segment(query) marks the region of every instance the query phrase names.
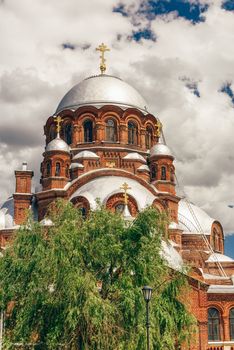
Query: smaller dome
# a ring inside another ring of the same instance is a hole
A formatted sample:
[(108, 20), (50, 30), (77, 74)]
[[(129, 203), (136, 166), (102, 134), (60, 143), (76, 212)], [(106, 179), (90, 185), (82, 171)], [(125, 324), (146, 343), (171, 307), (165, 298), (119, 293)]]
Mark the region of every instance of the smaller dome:
[(128, 153), (127, 155), (123, 157), (123, 159), (132, 160), (136, 160), (140, 161), (144, 163), (146, 163), (146, 161), (143, 156), (136, 152), (131, 152), (133, 153)]
[(65, 152), (70, 153), (70, 148), (66, 142), (60, 138), (59, 134), (56, 138), (49, 142), (47, 146), (46, 147), (46, 152), (53, 151), (61, 151)]
[(92, 159), (99, 159), (100, 157), (95, 153), (91, 151), (85, 150), (83, 151), (82, 151), (76, 154), (73, 158), (73, 160), (85, 158), (87, 159), (91, 158)]
[(145, 164), (144, 164), (140, 166), (137, 170), (141, 172), (150, 172), (150, 171), (149, 167)]
[(150, 158), (156, 156), (166, 156), (173, 157), (171, 150), (168, 147), (168, 146), (162, 143), (158, 143), (154, 145), (150, 150)]
[(70, 169), (74, 169), (79, 168), (83, 169), (84, 167), (85, 166), (80, 163), (75, 162), (77, 163), (73, 163), (70, 165)]

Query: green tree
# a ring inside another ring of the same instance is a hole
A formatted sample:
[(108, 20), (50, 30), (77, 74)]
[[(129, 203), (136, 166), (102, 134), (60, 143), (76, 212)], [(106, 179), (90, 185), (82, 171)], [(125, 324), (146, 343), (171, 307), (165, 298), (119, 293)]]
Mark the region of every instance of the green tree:
[(14, 350), (14, 344), (34, 344), (35, 349), (57, 349), (128, 350), (145, 349), (145, 304), (141, 290), (143, 285), (151, 285), (154, 289), (151, 304), (151, 339), (152, 349), (178, 349), (180, 344), (187, 341), (193, 322), (192, 318), (178, 298), (182, 288), (186, 288), (186, 278), (180, 273), (171, 270), (161, 256), (161, 240), (165, 230), (165, 217), (152, 208), (146, 208), (131, 224), (126, 225), (122, 217), (101, 207), (92, 213), (84, 220), (78, 210), (72, 207), (70, 203), (58, 201), (49, 214), (54, 225), (45, 228), (31, 219), (17, 231), (13, 243), (6, 251), (0, 262), (0, 300), (2, 307), (6, 312), (5, 347)]

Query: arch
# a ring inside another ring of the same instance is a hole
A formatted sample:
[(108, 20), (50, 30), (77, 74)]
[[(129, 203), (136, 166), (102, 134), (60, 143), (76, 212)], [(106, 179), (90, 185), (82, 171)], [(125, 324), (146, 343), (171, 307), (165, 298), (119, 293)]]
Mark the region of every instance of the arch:
[(151, 125), (147, 125), (146, 129), (145, 140), (145, 144), (147, 149), (150, 149), (152, 147), (153, 143), (153, 127), (152, 129)]
[(166, 166), (161, 166), (161, 180), (166, 180), (167, 176), (167, 171)]
[(80, 210), (81, 214), (84, 218), (86, 218), (90, 210), (90, 204), (86, 197), (80, 196), (77, 197), (73, 198), (71, 201), (75, 207), (76, 208), (79, 210)]
[(72, 122), (69, 122), (65, 124), (63, 128), (63, 132), (64, 140), (68, 145), (72, 144), (73, 138), (73, 127), (71, 123)]
[(92, 142), (93, 140), (93, 123), (91, 119), (86, 119), (83, 123), (84, 140), (84, 142)]
[(138, 127), (137, 123), (131, 120), (129, 121), (128, 122), (128, 144), (135, 145), (139, 144), (138, 143)]
[(116, 142), (118, 138), (117, 137), (117, 125), (116, 121), (112, 118), (108, 118), (107, 120), (106, 118), (105, 125), (106, 125), (105, 128), (106, 141), (112, 142)]
[(230, 336), (230, 339), (233, 340), (234, 340), (234, 307), (230, 309), (229, 318)]
[[(122, 209), (123, 208), (124, 210), (124, 198), (123, 193), (116, 193), (108, 198), (106, 202), (106, 207), (110, 210), (114, 212), (118, 211), (116, 210), (118, 206), (123, 205)], [(128, 193), (128, 207), (131, 214), (134, 218), (136, 216), (138, 212), (138, 208), (136, 200), (130, 195)]]
[(55, 167), (55, 176), (60, 176), (61, 174), (61, 166), (60, 162), (56, 162)]
[(208, 340), (211, 341), (219, 341), (221, 338), (221, 331), (220, 326), (221, 322), (220, 317), (220, 313), (217, 308), (213, 307), (212, 307), (208, 309)]

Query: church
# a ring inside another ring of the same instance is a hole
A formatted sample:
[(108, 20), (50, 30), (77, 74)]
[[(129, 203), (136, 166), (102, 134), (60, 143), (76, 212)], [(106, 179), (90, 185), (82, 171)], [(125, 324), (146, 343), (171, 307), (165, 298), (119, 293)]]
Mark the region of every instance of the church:
[(95, 210), (97, 197), (110, 211), (120, 212), (128, 220), (134, 219), (138, 212), (151, 205), (161, 212), (167, 211), (170, 219), (168, 227), (168, 241), (163, 243), (163, 253), (171, 268), (179, 270), (185, 265), (191, 266), (188, 278), (191, 289), (191, 302), (192, 312), (197, 320), (198, 329), (196, 345), (192, 345), (191, 350), (234, 350), (234, 260), (224, 254), (224, 237), (221, 223), (211, 217), (201, 209), (177, 194), (176, 171), (174, 164), (174, 156), (164, 139), (163, 128), (158, 116), (153, 115), (150, 111), (150, 107), (138, 91), (119, 77), (107, 75), (104, 55), (108, 48), (103, 44), (98, 47), (101, 55), (100, 74), (88, 77), (71, 88), (60, 101), (54, 115), (48, 117), (44, 125), (45, 145), (41, 167), (41, 180), (34, 194), (31, 186), (33, 171), (28, 169), (26, 161), (19, 170), (15, 170), (16, 190), (0, 208), (0, 246), (2, 255), (14, 232), (25, 221), (27, 209), (31, 209), (36, 220), (45, 226), (53, 224), (46, 216), (48, 205), (57, 198), (63, 198), (72, 202), (86, 216), (90, 210)]

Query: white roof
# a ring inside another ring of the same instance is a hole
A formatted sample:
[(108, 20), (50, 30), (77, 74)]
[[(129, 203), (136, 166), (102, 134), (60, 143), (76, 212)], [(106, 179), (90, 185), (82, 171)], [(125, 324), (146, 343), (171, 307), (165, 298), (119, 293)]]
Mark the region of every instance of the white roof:
[(74, 162), (76, 163), (72, 163), (70, 166), (70, 169), (81, 168), (85, 168), (83, 167), (85, 166), (80, 163)]
[(162, 256), (167, 262), (170, 267), (176, 270), (177, 270), (181, 271), (183, 268), (183, 260), (181, 256), (169, 241), (162, 241), (162, 248), (161, 252)]
[(83, 151), (82, 151), (76, 154), (73, 158), (73, 160), (84, 158), (90, 158), (94, 159), (92, 158), (98, 159), (100, 158), (97, 154), (91, 151), (85, 150)]
[(150, 157), (157, 156), (164, 156), (162, 155), (173, 157), (171, 150), (168, 147), (168, 146), (162, 143), (158, 143), (154, 145), (150, 150)]
[(145, 171), (150, 172), (150, 170), (148, 166), (149, 165), (144, 164), (140, 166), (140, 168), (139, 166), (137, 170), (140, 171)]
[(128, 194), (129, 194), (136, 200), (139, 210), (143, 210), (147, 205), (151, 205), (155, 198), (155, 196), (145, 187), (135, 180), (127, 178), (120, 176), (103, 176), (92, 180), (87, 183), (76, 190), (70, 198), (70, 200), (75, 197), (79, 196), (83, 196), (90, 202), (91, 208), (96, 209), (96, 199), (99, 198), (101, 203), (105, 204), (109, 197), (117, 193), (123, 193), (123, 190), (119, 188), (123, 185), (124, 181), (132, 188), (128, 190)]
[(46, 147), (46, 152), (53, 151), (63, 151), (68, 153), (70, 152), (70, 148), (67, 143), (58, 136), (57, 137), (48, 143)]
[(223, 294), (234, 294), (234, 285), (210, 285), (207, 292), (210, 294), (216, 293)]
[(59, 104), (57, 108), (56, 113), (68, 108), (71, 109), (76, 109), (81, 106), (86, 105), (91, 105), (100, 106), (109, 104), (114, 105), (131, 107), (135, 107), (144, 110), (147, 103), (137, 90), (119, 78), (118, 77), (102, 74), (101, 75), (93, 76), (87, 78), (76, 85), (70, 90), (68, 91)]
[(190, 212), (188, 204), (186, 200), (182, 199), (181, 199), (179, 203), (178, 212), (178, 217), (179, 223), (181, 227), (184, 231), (186, 233), (203, 233), (209, 235), (211, 232), (211, 227), (215, 220), (208, 215), (205, 211), (191, 203), (190, 204), (191, 208), (201, 227), (203, 232), (200, 232), (199, 228), (191, 212)]
[(7, 229), (12, 228), (15, 226), (14, 223), (14, 201), (13, 197), (11, 197), (7, 199), (7, 200), (2, 206), (0, 210), (0, 229)]
[(217, 262), (217, 260), (220, 262), (234, 262), (234, 261), (231, 257), (218, 253), (214, 253), (209, 256), (209, 258), (205, 261), (210, 262)]
[(146, 161), (144, 157), (138, 153), (136, 152), (131, 152), (133, 153), (129, 153), (125, 156), (122, 158), (124, 159), (139, 160), (145, 163), (146, 163)]

